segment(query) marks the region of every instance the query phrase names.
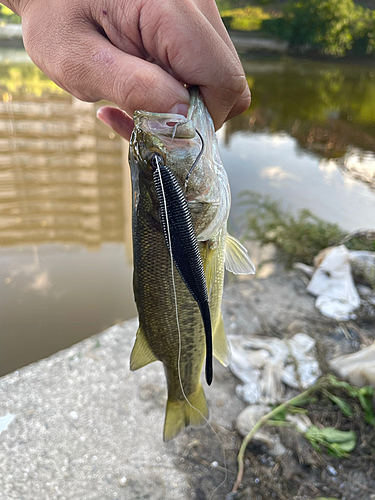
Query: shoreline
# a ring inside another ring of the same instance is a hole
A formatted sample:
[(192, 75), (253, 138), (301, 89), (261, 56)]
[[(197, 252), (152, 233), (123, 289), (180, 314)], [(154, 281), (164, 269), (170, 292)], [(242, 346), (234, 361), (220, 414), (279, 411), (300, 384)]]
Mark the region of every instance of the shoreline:
[[(280, 55), (306, 59), (307, 60), (343, 62), (366, 62), (373, 63), (375, 57), (354, 55), (353, 54), (340, 58), (329, 57), (318, 53), (292, 49), (288, 42), (279, 38), (270, 36), (261, 30), (257, 31), (250, 31), (228, 30), (229, 35), (237, 51), (242, 55), (247, 56), (251, 53), (255, 55), (269, 54)], [(0, 49), (5, 48), (16, 48), (14, 49), (24, 48), (22, 36), (22, 25), (10, 24), (8, 25), (0, 26)]]

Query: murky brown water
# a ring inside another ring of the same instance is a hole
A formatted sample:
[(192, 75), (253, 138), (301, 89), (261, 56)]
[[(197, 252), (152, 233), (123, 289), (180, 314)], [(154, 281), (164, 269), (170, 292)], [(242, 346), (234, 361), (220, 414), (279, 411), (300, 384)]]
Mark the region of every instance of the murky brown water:
[[(82, 103), (57, 88), (29, 62), (23, 51), (0, 51), (0, 375), (41, 358), (136, 314), (132, 293), (130, 176), (127, 161), (127, 144), (96, 119), (97, 104)], [(306, 207), (321, 217), (338, 223), (348, 230), (375, 226), (375, 73), (367, 66), (267, 59), (246, 61), (245, 68), (253, 90), (253, 103), (250, 111), (230, 121), (219, 133), (221, 152), (230, 180), (233, 198), (232, 212), (238, 215), (237, 194), (246, 189), (267, 193), (284, 201), (293, 211)], [(360, 182), (358, 172), (368, 178), (368, 182)]]
[(0, 326), (1, 332), (0, 375), (41, 358), (121, 321), (136, 315), (131, 285), (132, 274), (131, 247), (131, 207), (130, 180), (127, 162), (127, 144), (96, 119), (98, 105), (81, 102), (57, 89), (30, 64), (4, 64), (0, 78), (0, 209)]

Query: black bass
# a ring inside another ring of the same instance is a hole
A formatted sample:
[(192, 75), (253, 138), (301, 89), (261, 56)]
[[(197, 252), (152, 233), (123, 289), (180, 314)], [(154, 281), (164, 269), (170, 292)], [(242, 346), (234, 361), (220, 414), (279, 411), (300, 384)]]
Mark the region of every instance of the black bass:
[(207, 404), (201, 383), (201, 373), (207, 352), (206, 379), (210, 385), (212, 379), (211, 348), (211, 331), (213, 338), (213, 354), (222, 364), (228, 365), (229, 351), (223, 327), (221, 304), (225, 268), (237, 274), (254, 273), (254, 267), (244, 247), (227, 233), (226, 229), (230, 206), (230, 193), (227, 175), (219, 157), (217, 141), (212, 120), (197, 90), (192, 89), (188, 118), (180, 115), (136, 111), (134, 115), (134, 129), (131, 137), (129, 159), (131, 169), (133, 196), (133, 213), (134, 293), (139, 315), (139, 327), (130, 360), (131, 371), (157, 360), (163, 361), (168, 387), (168, 398), (164, 428), (164, 441), (174, 438), (187, 425), (200, 426), (208, 416)]

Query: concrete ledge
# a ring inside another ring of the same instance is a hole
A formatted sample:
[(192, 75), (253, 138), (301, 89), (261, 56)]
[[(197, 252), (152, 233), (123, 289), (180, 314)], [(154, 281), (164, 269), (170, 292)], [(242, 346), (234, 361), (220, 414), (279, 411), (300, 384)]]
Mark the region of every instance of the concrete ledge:
[(1, 40), (6, 39), (22, 39), (22, 25), (18, 24), (6, 24), (8, 25), (0, 26), (0, 38)]
[[(104, 500), (149, 498), (155, 500), (181, 500), (193, 497), (194, 487), (190, 481), (192, 473), (210, 476), (213, 472), (201, 465), (183, 469), (181, 465), (183, 451), (198, 434), (206, 432), (209, 449), (217, 446), (214, 435), (206, 429), (191, 430), (169, 443), (163, 444), (162, 435), (166, 399), (165, 378), (161, 363), (153, 363), (134, 373), (129, 371), (129, 358), (137, 326), (137, 320), (130, 320), (45, 359), (6, 376), (0, 380), (0, 500)], [(227, 370), (215, 364), (215, 382), (206, 392), (211, 412), (210, 420), (233, 430), (232, 422), (245, 405), (235, 397), (235, 379)], [(216, 454), (212, 450), (210, 460), (223, 461), (220, 448)]]
[(0, 48), (24, 48), (23, 40), (22, 35), (22, 25), (14, 24), (10, 24), (8, 25), (0, 26)]
[(247, 52), (251, 51), (262, 52), (271, 52), (280, 53), (284, 54), (288, 52), (289, 48), (289, 43), (285, 41), (281, 40), (272, 39), (250, 36), (245, 36), (230, 34), (232, 41), (236, 48), (240, 52)]

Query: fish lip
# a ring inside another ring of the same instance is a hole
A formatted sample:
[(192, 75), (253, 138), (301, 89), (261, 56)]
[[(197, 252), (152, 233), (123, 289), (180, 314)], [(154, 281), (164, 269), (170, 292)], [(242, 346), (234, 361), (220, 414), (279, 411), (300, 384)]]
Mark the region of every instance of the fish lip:
[(182, 115), (167, 113), (154, 113), (141, 110), (137, 110), (134, 114), (134, 122), (135, 128), (140, 128), (145, 132), (158, 136), (162, 136), (180, 139), (190, 139), (195, 137), (196, 131), (193, 122)]

